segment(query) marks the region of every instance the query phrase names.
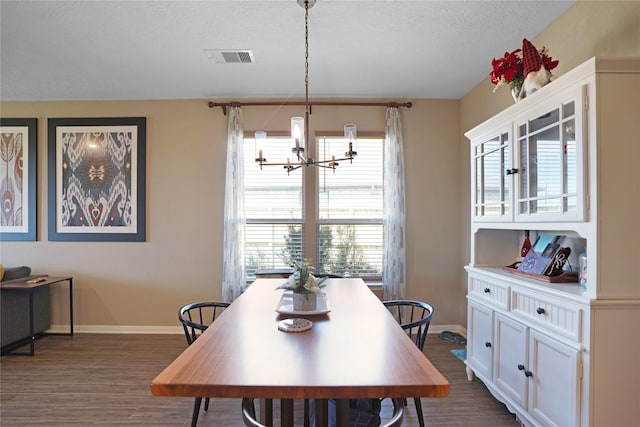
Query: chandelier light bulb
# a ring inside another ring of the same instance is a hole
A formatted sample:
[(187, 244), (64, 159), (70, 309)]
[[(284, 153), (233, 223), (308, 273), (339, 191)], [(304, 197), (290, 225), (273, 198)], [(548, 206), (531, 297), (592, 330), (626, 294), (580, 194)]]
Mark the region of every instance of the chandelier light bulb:
[(255, 131), (255, 161), (261, 163), (267, 161), (263, 156), (264, 145), (265, 145), (267, 134), (263, 131)]
[(305, 146), (304, 133), (304, 125), (305, 125), (303, 117), (291, 117), (291, 134), (294, 144), (294, 149), (297, 150), (304, 151)]
[(354, 157), (357, 153), (357, 128), (356, 124), (344, 124), (344, 137), (347, 144), (347, 151), (344, 156), (350, 157)]

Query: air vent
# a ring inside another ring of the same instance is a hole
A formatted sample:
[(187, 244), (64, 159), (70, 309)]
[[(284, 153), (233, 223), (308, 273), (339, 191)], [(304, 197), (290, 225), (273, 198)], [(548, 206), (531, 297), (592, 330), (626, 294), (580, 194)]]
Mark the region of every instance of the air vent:
[(209, 59), (214, 61), (215, 63), (226, 64), (249, 64), (254, 63), (253, 51), (249, 50), (236, 50), (214, 49), (205, 49), (205, 53)]

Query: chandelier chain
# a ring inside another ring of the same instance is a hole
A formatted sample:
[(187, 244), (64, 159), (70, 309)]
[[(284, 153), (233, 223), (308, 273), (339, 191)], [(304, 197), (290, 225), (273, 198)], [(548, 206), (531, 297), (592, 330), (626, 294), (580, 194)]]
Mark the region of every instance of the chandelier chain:
[(308, 99), (309, 87), (308, 71), (309, 67), (308, 60), (309, 55), (308, 32), (308, 22), (309, 8), (309, 4), (308, 0), (306, 0), (305, 3), (305, 95), (306, 111), (309, 112), (309, 103)]

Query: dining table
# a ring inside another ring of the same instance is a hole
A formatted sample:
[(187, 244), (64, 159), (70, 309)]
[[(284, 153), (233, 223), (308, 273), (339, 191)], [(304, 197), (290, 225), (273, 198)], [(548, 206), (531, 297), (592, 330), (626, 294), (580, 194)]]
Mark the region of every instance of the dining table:
[[(286, 291), (277, 288), (285, 279), (257, 279), (213, 322), (203, 334), (151, 381), (151, 393), (156, 396), (228, 398), (251, 398), (266, 401), (281, 399), (282, 425), (293, 425), (293, 399), (314, 399), (316, 426), (328, 426), (327, 404), (330, 400), (336, 403), (336, 426), (349, 426), (349, 399), (444, 397), (449, 394), (449, 382), (405, 333), (381, 301), (360, 278), (331, 278), (324, 281), (323, 294), (315, 310), (300, 312), (287, 303), (291, 297)], [(291, 319), (305, 319), (311, 322), (311, 328), (301, 332), (289, 332), (281, 326)]]

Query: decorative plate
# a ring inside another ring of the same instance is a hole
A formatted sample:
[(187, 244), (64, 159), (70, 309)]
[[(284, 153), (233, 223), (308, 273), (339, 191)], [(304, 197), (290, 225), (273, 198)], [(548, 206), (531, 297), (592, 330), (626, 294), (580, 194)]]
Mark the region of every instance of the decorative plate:
[(303, 332), (311, 329), (313, 324), (310, 320), (301, 318), (292, 318), (288, 319), (282, 320), (278, 323), (278, 329), (285, 332)]
[(281, 314), (294, 315), (318, 315), (325, 314), (331, 311), (326, 296), (318, 296), (317, 299), (316, 309), (308, 311), (294, 310), (293, 303), (293, 294), (290, 292), (284, 292), (277, 306), (276, 311)]

